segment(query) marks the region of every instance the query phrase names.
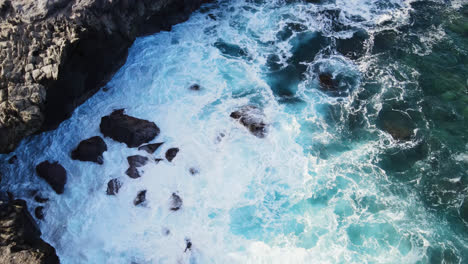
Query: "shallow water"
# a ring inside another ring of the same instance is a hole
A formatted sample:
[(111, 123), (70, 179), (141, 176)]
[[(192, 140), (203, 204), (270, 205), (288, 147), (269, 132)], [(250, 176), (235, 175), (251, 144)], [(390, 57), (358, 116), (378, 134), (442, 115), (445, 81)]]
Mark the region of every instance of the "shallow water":
[[(467, 176), (468, 58), (468, 7), (461, 1), (354, 0), (316, 1), (221, 1), (204, 6), (186, 22), (175, 26), (173, 30), (138, 39), (130, 50), (128, 61), (107, 86), (109, 90), (99, 92), (76, 110), (73, 116), (56, 130), (26, 139), (13, 154), (0, 156), (5, 161), (12, 155), (18, 155), (18, 165), (1, 164), (4, 177), (2, 187), (27, 200), (31, 210), (37, 205), (30, 193), (35, 189), (52, 200), (46, 204), (44, 221), (39, 221), (44, 238), (56, 248), (62, 263), (464, 263), (468, 260), (467, 223), (468, 219)], [(166, 142), (153, 156), (105, 138), (109, 149), (104, 154), (104, 165), (70, 160), (70, 152), (82, 140), (99, 134), (100, 118), (118, 108), (125, 108), (127, 114), (155, 122), (162, 132), (153, 142)], [(59, 161), (68, 171), (68, 181), (63, 195), (58, 195), (34, 173), (34, 166), (45, 159)], [(246, 105), (254, 105), (262, 110), (268, 125), (266, 138), (255, 137), (242, 125), (229, 117), (230, 113)], [(128, 156), (138, 154), (160, 159), (171, 146), (181, 150), (173, 162), (153, 162), (142, 168), (141, 179), (132, 179), (125, 175)], [(107, 181), (118, 177), (124, 184), (116, 197), (106, 195)], [(325, 72), (333, 77), (338, 90), (324, 91), (318, 75)], [(143, 208), (132, 205), (136, 193), (147, 189), (147, 204)], [(169, 209), (172, 192), (184, 199), (182, 209), (174, 212)], [(201, 86), (200, 92), (188, 89), (194, 82)], [(185, 252), (187, 239), (194, 245)], [(190, 168), (195, 168), (199, 173), (192, 176)]]

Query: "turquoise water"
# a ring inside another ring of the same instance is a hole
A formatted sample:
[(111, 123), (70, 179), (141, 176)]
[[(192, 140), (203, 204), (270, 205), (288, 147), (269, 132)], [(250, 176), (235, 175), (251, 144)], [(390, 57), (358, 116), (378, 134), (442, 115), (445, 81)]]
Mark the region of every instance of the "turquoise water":
[[(108, 85), (109, 91), (101, 91), (76, 110), (73, 116), (56, 130), (25, 140), (14, 153), (0, 157), (18, 156), (19, 166), (1, 165), (4, 176), (2, 190), (9, 190), (26, 199), (32, 211), (37, 204), (30, 193), (34, 189), (51, 199), (45, 209), (45, 219), (40, 223), (44, 238), (55, 247), (63, 263), (464, 263), (468, 260), (467, 230), (468, 218), (467, 178), (468, 164), (467, 122), (468, 112), (468, 7), (464, 1), (347, 0), (297, 1), (221, 1), (204, 6), (185, 23), (175, 26), (173, 30), (138, 39), (131, 49), (128, 61)], [(166, 142), (154, 156), (163, 158), (166, 148), (179, 147), (181, 151), (173, 162), (150, 163), (143, 168), (142, 177), (136, 180), (126, 177), (126, 156), (143, 153), (107, 138), (108, 151), (104, 153), (104, 165), (71, 161), (69, 152), (83, 139), (99, 134), (99, 118), (118, 108), (125, 108), (128, 114), (153, 121), (161, 128), (161, 134), (154, 142)], [(68, 171), (68, 181), (63, 195), (57, 195), (34, 174), (34, 166), (45, 159), (58, 160)], [(266, 138), (257, 138), (228, 115), (247, 104), (260, 108), (268, 125)], [(117, 197), (106, 196), (107, 181), (118, 176), (124, 184)], [(178, 192), (184, 203), (181, 211), (173, 212), (168, 209), (171, 195)], [(136, 192), (147, 189), (148, 206), (136, 208), (133, 204)], [(200, 92), (187, 89), (195, 82), (201, 86)], [(187, 238), (193, 243), (192, 249), (184, 252)], [(188, 169), (196, 167), (200, 174), (191, 175)]]

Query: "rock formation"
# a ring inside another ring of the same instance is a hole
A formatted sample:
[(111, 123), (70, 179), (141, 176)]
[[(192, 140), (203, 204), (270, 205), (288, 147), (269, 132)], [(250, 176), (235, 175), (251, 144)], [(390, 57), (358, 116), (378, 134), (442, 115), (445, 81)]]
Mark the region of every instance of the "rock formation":
[(14, 149), (21, 139), (29, 135), (56, 127), (72, 114), (73, 110), (109, 81), (113, 74), (125, 63), (127, 51), (137, 36), (153, 33), (163, 30), (169, 30), (173, 24), (186, 20), (191, 12), (200, 6), (204, 0), (29, 0), (0, 0), (0, 153), (6, 153)]
[(0, 263), (19, 264), (58, 264), (59, 260), (56, 254), (55, 249), (40, 238), (41, 233), (32, 217), (28, 211), (25, 200), (16, 200), (8, 202), (0, 201), (0, 228), (1, 232), (0, 241)]

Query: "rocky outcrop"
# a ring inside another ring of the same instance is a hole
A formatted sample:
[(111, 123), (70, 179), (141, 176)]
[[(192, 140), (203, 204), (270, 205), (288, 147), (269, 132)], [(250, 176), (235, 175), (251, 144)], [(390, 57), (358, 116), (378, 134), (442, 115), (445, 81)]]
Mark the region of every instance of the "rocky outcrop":
[(254, 135), (259, 138), (265, 138), (267, 131), (267, 124), (263, 120), (265, 117), (262, 111), (255, 106), (249, 105), (243, 107), (237, 111), (231, 113), (230, 117), (237, 120), (244, 126)]
[(34, 133), (54, 128), (62, 121), (69, 117), (75, 108), (82, 103), (104, 85), (125, 62), (128, 50), (137, 36), (170, 29), (172, 25), (187, 19), (190, 13), (207, 0), (30, 0), (0, 0), (0, 153), (12, 151), (21, 139)]
[(16, 200), (7, 202), (0, 200), (0, 263), (19, 264), (58, 264), (59, 260), (56, 254), (55, 249), (40, 238), (41, 233), (34, 220), (28, 211), (25, 200)]
[(61, 194), (64, 192), (64, 188), (67, 181), (67, 174), (65, 168), (57, 162), (50, 163), (49, 161), (45, 161), (36, 166), (36, 173), (48, 183), (57, 194)]
[(161, 133), (155, 123), (145, 120), (129, 116), (124, 114), (124, 109), (116, 110), (109, 115), (105, 116), (101, 119), (100, 130), (104, 136), (109, 137), (116, 141), (127, 144), (129, 148), (137, 147), (152, 140)]
[(71, 152), (71, 156), (73, 160), (88, 161), (97, 163), (101, 165), (103, 164), (103, 153), (107, 150), (107, 146), (103, 139), (99, 135), (91, 138), (81, 141), (77, 148)]

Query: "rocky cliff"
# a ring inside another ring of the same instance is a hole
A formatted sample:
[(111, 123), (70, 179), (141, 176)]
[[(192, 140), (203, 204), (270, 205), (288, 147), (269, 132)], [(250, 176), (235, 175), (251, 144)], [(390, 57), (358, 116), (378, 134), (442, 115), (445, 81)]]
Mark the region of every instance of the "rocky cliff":
[(0, 153), (10, 152), (26, 136), (45, 130), (53, 129), (70, 116), (74, 109), (101, 88), (125, 62), (128, 50), (137, 36), (153, 33), (163, 30), (169, 30), (173, 24), (186, 20), (192, 11), (199, 7), (204, 0), (0, 0)]
[(58, 264), (59, 260), (56, 254), (55, 249), (40, 238), (41, 233), (34, 220), (28, 211), (24, 200), (15, 200), (10, 202), (0, 201), (0, 263), (17, 264)]

